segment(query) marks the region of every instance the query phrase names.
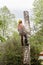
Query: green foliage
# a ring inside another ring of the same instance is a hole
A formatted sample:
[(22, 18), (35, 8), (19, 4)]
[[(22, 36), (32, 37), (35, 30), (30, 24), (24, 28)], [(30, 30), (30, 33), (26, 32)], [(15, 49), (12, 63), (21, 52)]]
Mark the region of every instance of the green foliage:
[(12, 64), (13, 65), (20, 65), (21, 61), (21, 57), (22, 59), (21, 54), (21, 48), (16, 45), (16, 46), (12, 43), (10, 43), (9, 46), (7, 45), (8, 48), (6, 48), (6, 52), (5, 57), (6, 58), (5, 61), (7, 61), (6, 65), (8, 64), (8, 65)]
[(37, 25), (38, 22), (38, 24), (43, 23), (43, 0), (34, 0), (34, 6), (33, 10), (34, 14), (34, 21)]
[(0, 28), (2, 25), (2, 20), (0, 20)]
[(0, 38), (1, 42), (5, 42), (7, 40), (5, 38), (0, 35)]
[(43, 29), (42, 29), (35, 34), (35, 35), (30, 38), (31, 46), (31, 65), (42, 65), (40, 63), (42, 62), (38, 60), (40, 52), (43, 50)]
[(19, 32), (14, 32), (12, 36), (16, 42), (17, 44), (21, 46), (21, 42), (20, 37), (18, 33)]
[[(5, 47), (4, 46), (5, 52), (1, 58), (3, 60), (2, 64), (3, 63), (2, 65), (21, 65), (22, 63), (22, 49), (20, 41), (20, 37), (19, 37), (18, 33), (15, 32), (13, 35), (13, 37), (7, 40)], [(1, 55), (2, 55), (2, 54), (1, 53)], [(1, 63), (1, 62), (0, 61), (0, 63)]]
[(34, 8), (33, 9), (34, 17), (33, 21), (34, 21), (36, 28), (37, 31), (38, 29), (37, 33), (32, 36), (31, 36), (30, 40), (31, 44), (31, 65), (42, 65), (40, 63), (42, 62), (38, 60), (40, 52), (43, 50), (43, 0), (34, 0), (34, 4), (33, 2)]
[[(11, 13), (7, 7), (5, 6), (2, 8), (0, 8), (0, 33), (3, 37), (7, 38), (10, 37), (13, 32), (14, 32), (17, 25), (15, 18), (15, 15)], [(10, 33), (11, 33), (11, 34), (10, 35)]]
[(10, 13), (10, 11), (9, 10), (5, 5), (3, 8), (1, 8), (2, 13), (3, 11), (2, 15), (3, 13), (6, 14)]

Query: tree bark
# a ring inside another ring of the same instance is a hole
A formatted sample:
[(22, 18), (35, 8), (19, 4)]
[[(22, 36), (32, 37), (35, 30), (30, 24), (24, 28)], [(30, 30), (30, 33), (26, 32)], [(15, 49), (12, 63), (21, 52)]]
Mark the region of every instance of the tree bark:
[(29, 40), (30, 34), (30, 24), (29, 19), (29, 15), (28, 11), (24, 11), (24, 21), (26, 29), (28, 33), (27, 35), (28, 37), (28, 43), (29, 45), (28, 46), (24, 46), (23, 49), (23, 64), (26, 65), (30, 65), (30, 44)]

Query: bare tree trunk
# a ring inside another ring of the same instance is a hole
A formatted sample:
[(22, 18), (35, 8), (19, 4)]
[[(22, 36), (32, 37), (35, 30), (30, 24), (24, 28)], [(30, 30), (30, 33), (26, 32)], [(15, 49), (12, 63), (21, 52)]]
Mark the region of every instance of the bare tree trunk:
[(28, 11), (24, 11), (24, 17), (25, 23), (24, 21), (26, 29), (28, 33), (27, 35), (28, 37), (28, 42), (29, 46), (24, 46), (23, 49), (23, 64), (26, 65), (30, 65), (30, 44), (29, 40), (30, 32), (30, 24), (29, 19), (29, 15)]

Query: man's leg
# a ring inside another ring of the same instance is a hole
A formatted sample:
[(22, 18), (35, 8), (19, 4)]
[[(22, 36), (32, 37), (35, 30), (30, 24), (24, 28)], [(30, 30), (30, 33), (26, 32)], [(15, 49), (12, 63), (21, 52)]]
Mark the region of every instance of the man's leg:
[(26, 34), (24, 35), (25, 39), (25, 45), (28, 46), (28, 44), (27, 35)]
[(23, 35), (21, 35), (21, 42), (22, 46), (24, 46), (23, 41)]

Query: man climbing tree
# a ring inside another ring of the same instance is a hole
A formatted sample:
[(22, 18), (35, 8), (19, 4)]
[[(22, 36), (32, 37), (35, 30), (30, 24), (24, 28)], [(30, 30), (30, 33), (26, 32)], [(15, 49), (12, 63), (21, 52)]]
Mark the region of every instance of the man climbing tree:
[[(23, 47), (24, 45), (25, 42), (25, 46), (28, 46), (27, 34), (27, 32), (22, 22), (22, 20), (19, 20), (18, 23), (18, 30), (21, 37), (21, 43)], [(23, 37), (25, 39), (23, 44)]]

